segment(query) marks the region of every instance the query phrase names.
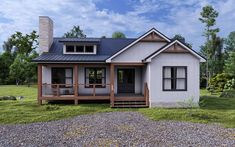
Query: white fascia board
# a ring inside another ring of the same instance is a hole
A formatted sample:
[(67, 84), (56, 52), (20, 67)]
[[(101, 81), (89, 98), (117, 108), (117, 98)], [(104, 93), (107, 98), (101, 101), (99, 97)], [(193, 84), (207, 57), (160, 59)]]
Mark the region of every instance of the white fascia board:
[(160, 50), (162, 51), (160, 51), (155, 54), (154, 54), (145, 61), (147, 62), (151, 62), (152, 58), (153, 58), (158, 55), (162, 52), (168, 48), (172, 45), (176, 43), (180, 44), (180, 45), (186, 49), (195, 56), (200, 59), (200, 62), (206, 62), (206, 60), (199, 55), (193, 51), (191, 50), (193, 49), (191, 49), (182, 43), (177, 40), (174, 41), (162, 49)]

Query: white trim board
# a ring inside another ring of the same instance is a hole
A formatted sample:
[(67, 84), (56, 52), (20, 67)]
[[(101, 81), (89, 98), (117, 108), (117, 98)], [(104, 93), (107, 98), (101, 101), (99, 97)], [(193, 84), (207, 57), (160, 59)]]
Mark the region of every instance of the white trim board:
[(170, 42), (170, 39), (169, 39), (163, 35), (158, 31), (154, 28), (153, 28), (147, 32), (143, 35), (141, 36), (137, 39), (122, 49), (107, 59), (106, 58), (106, 62), (110, 63), (112, 59), (120, 54), (132, 46), (137, 43), (142, 39), (150, 34), (154, 32), (155, 33), (162, 37), (163, 38), (168, 42)]
[(193, 51), (191, 50), (193, 49), (191, 49), (179, 41), (177, 40), (174, 41), (163, 48), (159, 51), (149, 57), (144, 61), (149, 62), (151, 62), (152, 58), (156, 57), (158, 55), (162, 52), (167, 49), (174, 44), (177, 43), (182, 46), (182, 47), (186, 49), (195, 56), (200, 59), (200, 62), (206, 62), (206, 60), (199, 55)]

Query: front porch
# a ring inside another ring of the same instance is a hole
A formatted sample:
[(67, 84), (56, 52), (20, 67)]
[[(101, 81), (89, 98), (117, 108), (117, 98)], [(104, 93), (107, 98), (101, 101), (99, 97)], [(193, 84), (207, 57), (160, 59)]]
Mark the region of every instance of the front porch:
[[(38, 103), (41, 104), (43, 100), (73, 100), (75, 105), (84, 100), (109, 100), (111, 107), (149, 107), (149, 92), (147, 82), (141, 79), (143, 78), (142, 72), (144, 69), (145, 64), (134, 64), (38, 64)], [(131, 85), (132, 79), (125, 78), (125, 74), (121, 73), (119, 69), (135, 69), (134, 80)], [(55, 72), (57, 68), (66, 69), (64, 72), (60, 72), (60, 74), (64, 75), (62, 79), (65, 78), (62, 82), (58, 82), (58, 78), (55, 78), (55, 74), (59, 71)], [(86, 72), (89, 71), (89, 73)]]

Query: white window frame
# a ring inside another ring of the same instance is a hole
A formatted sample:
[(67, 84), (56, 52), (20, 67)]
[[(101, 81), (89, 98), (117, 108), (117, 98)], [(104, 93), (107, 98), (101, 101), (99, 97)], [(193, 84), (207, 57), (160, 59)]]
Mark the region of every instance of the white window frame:
[[(95, 45), (85, 45), (73, 44), (64, 44), (63, 47), (63, 53), (66, 54), (96, 54), (97, 52), (97, 46)], [(67, 45), (70, 46), (74, 46), (74, 52), (66, 52), (66, 47)], [(85, 52), (85, 46), (93, 46), (93, 52)], [(84, 52), (76, 52), (76, 46), (83, 46), (84, 50)]]

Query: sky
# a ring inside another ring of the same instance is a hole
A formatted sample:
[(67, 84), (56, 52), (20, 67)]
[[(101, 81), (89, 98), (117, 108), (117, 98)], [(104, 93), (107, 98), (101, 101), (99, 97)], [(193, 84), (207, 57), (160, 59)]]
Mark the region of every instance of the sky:
[(49, 0), (0, 0), (0, 53), (2, 50), (2, 46), (3, 42), (14, 33), (17, 31), (24, 33), (29, 33), (33, 30), (38, 31), (38, 22), (39, 16), (49, 16), (54, 22), (54, 37), (61, 37), (64, 33), (68, 31), (75, 25), (79, 25), (84, 32), (89, 37), (98, 37), (105, 36), (110, 37), (114, 31), (120, 31), (126, 34), (127, 37), (136, 38), (154, 27), (161, 32), (170, 38), (171, 38), (176, 34), (180, 34), (185, 37), (187, 42), (192, 44), (194, 50), (199, 51), (201, 46), (204, 42), (206, 37), (202, 36), (204, 29), (204, 25), (198, 20), (202, 7), (209, 4), (213, 6), (219, 13), (219, 17), (217, 19), (216, 27), (220, 28), (219, 36), (223, 37), (227, 37), (230, 32), (235, 30), (235, 0)]

